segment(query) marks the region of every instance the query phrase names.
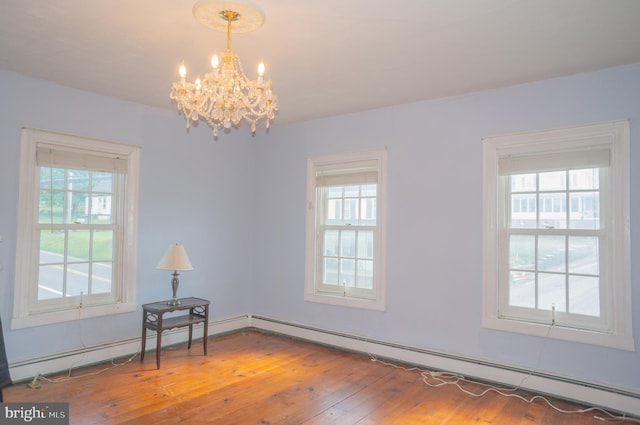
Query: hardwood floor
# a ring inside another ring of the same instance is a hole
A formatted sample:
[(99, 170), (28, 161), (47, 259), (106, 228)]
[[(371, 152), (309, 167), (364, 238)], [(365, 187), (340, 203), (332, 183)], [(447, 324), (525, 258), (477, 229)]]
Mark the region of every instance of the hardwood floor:
[[(248, 331), (210, 338), (208, 356), (203, 356), (201, 342), (195, 342), (189, 351), (184, 344), (166, 348), (162, 351), (162, 369), (156, 370), (154, 352), (148, 352), (143, 364), (138, 357), (123, 365), (104, 370), (112, 364), (94, 366), (71, 371), (72, 379), (53, 382), (41, 380), (41, 389), (30, 389), (23, 383), (4, 388), (4, 402), (70, 402), (70, 424), (183, 424), (298, 424), (302, 425), (353, 424), (501, 424), (512, 425), (535, 424), (604, 424), (593, 415), (605, 417), (601, 412), (566, 414), (555, 411), (539, 400), (530, 403), (491, 392), (481, 398), (472, 398), (451, 385), (434, 388), (425, 385), (419, 372), (403, 370), (372, 361), (369, 357), (276, 335), (253, 331)], [(582, 407), (569, 402), (553, 400), (562, 409), (578, 409)], [(466, 384), (465, 388), (480, 393), (485, 388), (477, 384)]]

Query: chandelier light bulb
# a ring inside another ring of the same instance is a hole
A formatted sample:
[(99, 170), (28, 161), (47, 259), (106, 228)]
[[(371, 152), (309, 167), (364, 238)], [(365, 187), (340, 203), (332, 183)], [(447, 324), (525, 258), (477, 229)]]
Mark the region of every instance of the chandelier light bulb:
[(219, 59), (216, 53), (212, 57), (211, 62), (212, 68), (216, 71), (219, 65)]
[(186, 76), (187, 71), (185, 66), (182, 62), (179, 68), (179, 73), (180, 77), (184, 80)]
[(258, 66), (258, 81), (259, 83), (263, 83), (264, 81), (263, 77), (265, 69), (265, 66), (263, 62), (260, 62)]

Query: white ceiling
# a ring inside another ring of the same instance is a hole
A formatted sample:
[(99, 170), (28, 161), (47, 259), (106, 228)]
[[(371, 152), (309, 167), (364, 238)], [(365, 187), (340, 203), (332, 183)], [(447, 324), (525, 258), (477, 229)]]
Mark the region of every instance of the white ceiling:
[[(247, 75), (255, 79), (254, 66), (263, 58), (280, 103), (280, 111), (274, 125), (300, 121), (510, 85), (626, 64), (640, 62), (640, 0), (255, 0), (250, 3), (262, 10), (266, 18), (263, 26), (254, 32), (232, 35), (232, 49), (240, 56)], [(175, 109), (168, 96), (172, 82), (177, 79), (177, 66), (184, 60), (192, 74), (208, 72), (211, 54), (225, 49), (226, 33), (210, 30), (194, 20), (191, 10), (196, 0), (0, 0), (0, 68), (65, 85), (157, 107)]]

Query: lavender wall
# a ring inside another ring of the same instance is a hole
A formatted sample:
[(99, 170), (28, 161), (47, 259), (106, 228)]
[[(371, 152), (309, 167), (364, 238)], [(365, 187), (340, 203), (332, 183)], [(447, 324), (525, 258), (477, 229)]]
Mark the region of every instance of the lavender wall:
[[(488, 91), (319, 120), (275, 129), (277, 141), (258, 144), (260, 175), (256, 205), (261, 211), (265, 226), (260, 229), (252, 312), (265, 316), (327, 329), (547, 371), (566, 376), (640, 390), (640, 357), (638, 353), (490, 330), (481, 328), (482, 301), (482, 136), (571, 125), (621, 118), (631, 118), (631, 148), (632, 284), (635, 340), (640, 343), (640, 266), (637, 260), (640, 243), (640, 172), (640, 64)], [(305, 160), (308, 155), (349, 151), (383, 146), (388, 148), (387, 307), (386, 312), (364, 311), (303, 301), (305, 221)]]
[(72, 89), (6, 72), (0, 72), (0, 234), (4, 238), (0, 245), (0, 260), (5, 266), (0, 272), (0, 304), (8, 356), (11, 362), (138, 336), (141, 310), (137, 312), (18, 330), (10, 330), (13, 307), (19, 164), (21, 130), (24, 126), (134, 144), (142, 146), (141, 159), (137, 269), (137, 304), (171, 298), (170, 273), (155, 268), (167, 247), (176, 242), (184, 244), (194, 266), (194, 271), (181, 273), (179, 296), (198, 296), (212, 300), (211, 319), (247, 314), (250, 308), (250, 272), (246, 247), (252, 245), (252, 237), (246, 225), (254, 216), (249, 207), (255, 179), (250, 164), (254, 148), (248, 139), (239, 139), (236, 134), (226, 135), (224, 141), (215, 142), (208, 127), (201, 126), (186, 133), (184, 119), (174, 111), (156, 109)]
[[(640, 63), (618, 68), (438, 100), (405, 105), (284, 126), (274, 125), (268, 134), (260, 129), (254, 139), (242, 131), (223, 136), (216, 143), (205, 125), (186, 133), (182, 118), (172, 111), (149, 108), (0, 71), (0, 235), (4, 236), (0, 246), (0, 306), (10, 362), (138, 335), (139, 312), (19, 330), (10, 330), (14, 282), (20, 140), (20, 128), (26, 126), (142, 145), (138, 246), (138, 304), (169, 297), (169, 275), (154, 268), (169, 243), (180, 242), (186, 246), (196, 270), (182, 274), (180, 294), (201, 296), (213, 300), (212, 319), (251, 313), (343, 332), (516, 365), (640, 391), (640, 357), (637, 353), (482, 329), (482, 181), (481, 140), (483, 136), (622, 118), (631, 119), (632, 300), (636, 341), (640, 341), (640, 267), (637, 263), (640, 240), (640, 172)], [(308, 155), (350, 151), (384, 146), (388, 148), (388, 183), (387, 310), (383, 312), (358, 310), (303, 301), (306, 162)]]

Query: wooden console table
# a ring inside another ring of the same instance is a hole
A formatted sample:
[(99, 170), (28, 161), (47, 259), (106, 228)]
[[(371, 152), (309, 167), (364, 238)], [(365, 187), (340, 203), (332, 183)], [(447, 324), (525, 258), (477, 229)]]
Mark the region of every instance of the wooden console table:
[[(146, 344), (146, 337), (147, 329), (155, 331), (157, 335), (156, 354), (157, 369), (161, 368), (160, 367), (161, 340), (163, 331), (169, 329), (189, 326), (189, 331), (188, 348), (191, 348), (193, 329), (193, 324), (204, 323), (203, 338), (204, 355), (207, 356), (208, 319), (209, 307), (210, 301), (198, 298), (182, 298), (179, 305), (170, 305), (168, 301), (155, 302), (147, 304), (143, 304), (141, 362), (144, 360)], [(163, 315), (166, 313), (189, 310), (188, 314), (163, 319)]]

